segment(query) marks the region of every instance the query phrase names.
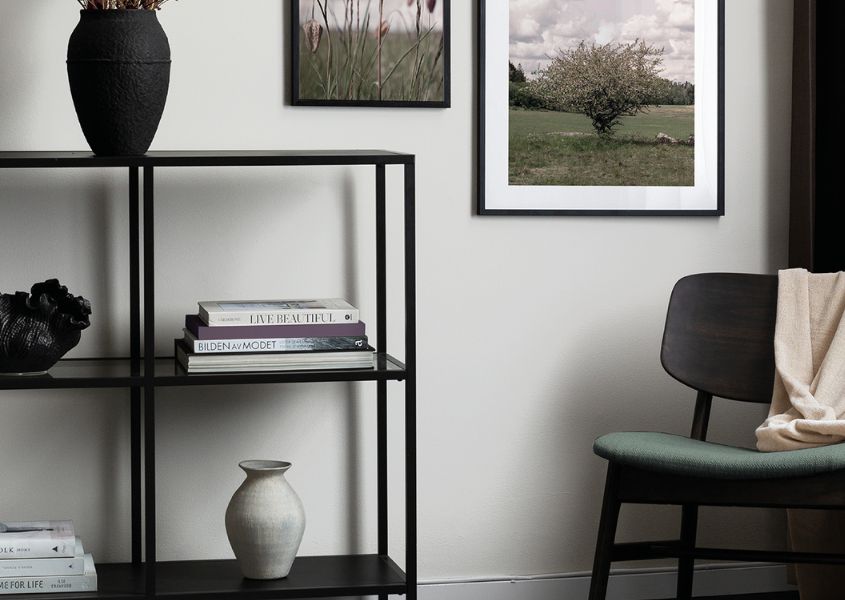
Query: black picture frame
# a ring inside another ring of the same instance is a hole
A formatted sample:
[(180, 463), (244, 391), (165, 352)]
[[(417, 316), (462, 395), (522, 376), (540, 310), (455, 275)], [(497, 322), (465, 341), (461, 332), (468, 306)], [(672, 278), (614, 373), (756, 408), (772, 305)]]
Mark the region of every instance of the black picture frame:
[(300, 50), (302, 30), (299, 24), (300, 20), (300, 0), (290, 0), (290, 26), (291, 88), (291, 102), (292, 106), (313, 107), (366, 107), (389, 108), (451, 108), (451, 0), (441, 0), (443, 11), (443, 88), (444, 92), (442, 100), (431, 101), (367, 100), (348, 100), (305, 98), (301, 97), (300, 82)]
[[(725, 0), (696, 0), (696, 2), (716, 2), (716, 22), (712, 24), (715, 30), (717, 52), (715, 77), (717, 88), (715, 101), (717, 117), (716, 130), (708, 133), (716, 137), (716, 155), (714, 161), (715, 180), (712, 207), (691, 209), (643, 208), (546, 208), (494, 205), (490, 202), (487, 175), (489, 166), (487, 156), (489, 139), (487, 133), (488, 124), (487, 87), (489, 82), (486, 70), (488, 36), (486, 0), (477, 0), (477, 42), (476, 55), (477, 63), (476, 82), (477, 86), (476, 137), (477, 168), (476, 175), (476, 210), (478, 215), (523, 216), (712, 216), (721, 217), (725, 213)], [(563, 189), (567, 186), (556, 186)]]

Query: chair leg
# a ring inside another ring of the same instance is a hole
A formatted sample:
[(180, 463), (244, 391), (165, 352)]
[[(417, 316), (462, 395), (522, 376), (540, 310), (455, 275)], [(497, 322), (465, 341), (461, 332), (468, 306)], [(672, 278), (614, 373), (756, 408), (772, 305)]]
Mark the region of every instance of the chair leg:
[[(692, 551), (695, 547), (697, 530), (698, 512), (698, 505), (683, 505), (682, 510), (681, 531), (680, 538), (682, 549)], [(679, 558), (678, 565), (677, 596), (677, 600), (692, 600), (694, 558), (691, 556)]]
[(608, 469), (596, 546), (595, 555), (589, 594), (589, 600), (605, 600), (609, 576), (612, 553), (621, 503), (618, 499), (617, 489), (618, 485), (618, 476), (612, 463), (608, 465)]

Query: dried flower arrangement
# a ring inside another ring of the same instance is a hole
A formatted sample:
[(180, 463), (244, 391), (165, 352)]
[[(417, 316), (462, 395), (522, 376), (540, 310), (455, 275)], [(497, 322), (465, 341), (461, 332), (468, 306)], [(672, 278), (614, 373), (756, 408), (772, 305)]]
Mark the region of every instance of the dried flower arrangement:
[(145, 10), (159, 10), (161, 6), (169, 0), (77, 0), (82, 7), (86, 10), (134, 9)]

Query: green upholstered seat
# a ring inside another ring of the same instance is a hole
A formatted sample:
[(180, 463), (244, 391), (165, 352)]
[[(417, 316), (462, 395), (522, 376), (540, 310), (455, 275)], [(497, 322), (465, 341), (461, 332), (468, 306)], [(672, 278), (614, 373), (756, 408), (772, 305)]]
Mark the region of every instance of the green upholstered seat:
[(806, 476), (845, 469), (845, 443), (800, 450), (777, 452), (765, 452), (700, 441), (677, 435), (657, 432), (616, 432), (597, 438), (593, 447), (596, 454), (612, 462), (645, 470), (687, 476), (721, 479), (764, 479)]

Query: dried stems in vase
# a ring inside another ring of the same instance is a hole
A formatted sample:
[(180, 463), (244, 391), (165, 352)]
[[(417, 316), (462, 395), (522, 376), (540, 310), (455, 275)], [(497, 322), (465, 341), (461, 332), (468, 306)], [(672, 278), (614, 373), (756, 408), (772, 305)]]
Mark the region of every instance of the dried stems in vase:
[(149, 10), (157, 10), (169, 0), (77, 0), (84, 10), (105, 10), (126, 9)]

